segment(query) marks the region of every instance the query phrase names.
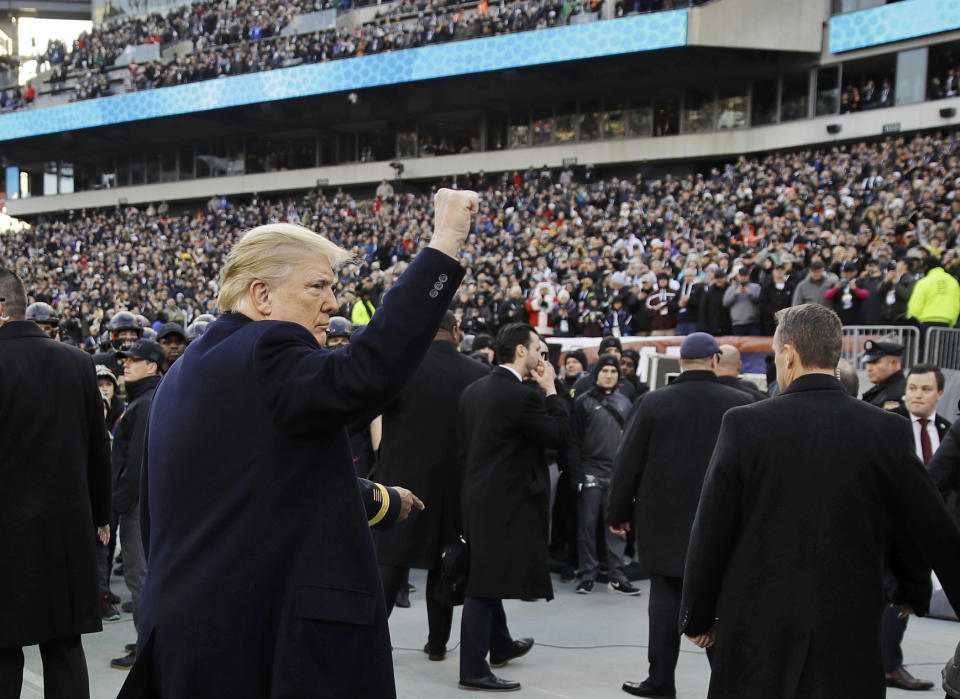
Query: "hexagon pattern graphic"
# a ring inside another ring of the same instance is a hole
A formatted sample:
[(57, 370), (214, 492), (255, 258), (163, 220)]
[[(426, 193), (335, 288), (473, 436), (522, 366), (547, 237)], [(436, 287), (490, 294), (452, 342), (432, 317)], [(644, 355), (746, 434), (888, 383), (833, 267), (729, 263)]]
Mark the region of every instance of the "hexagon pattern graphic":
[(829, 21), (829, 48), (831, 53), (838, 53), (956, 29), (960, 26), (960, 0), (905, 0), (869, 9), (835, 16)]
[(687, 10), (678, 10), (450, 43), (218, 79), (31, 110), (0, 116), (0, 141), (127, 122), (328, 93), (550, 63), (684, 46), (687, 38)]

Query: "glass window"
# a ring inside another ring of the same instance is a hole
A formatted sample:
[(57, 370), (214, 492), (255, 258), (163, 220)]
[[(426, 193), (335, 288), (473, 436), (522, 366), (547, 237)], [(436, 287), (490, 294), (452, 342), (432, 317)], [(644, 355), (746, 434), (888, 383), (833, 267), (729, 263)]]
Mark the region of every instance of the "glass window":
[(525, 111), (519, 111), (510, 113), (508, 135), (508, 147), (511, 148), (525, 147), (529, 145), (529, 114)]
[[(316, 144), (316, 137), (310, 134), (306, 134), (291, 141), (292, 159), (292, 168), (297, 169), (313, 168), (317, 165)], [(231, 149), (230, 174), (243, 174), (243, 159), (241, 155), (236, 153)], [(379, 145), (379, 159), (388, 159), (394, 156), (395, 150), (384, 143)]]
[(146, 154), (146, 183), (153, 184), (160, 182), (160, 169), (159, 154), (155, 152)]
[(179, 148), (179, 180), (190, 180), (194, 178), (194, 147), (191, 145), (181, 145)]
[(601, 126), (603, 115), (602, 109), (600, 101), (583, 101), (581, 105), (579, 133), (579, 137), (580, 141), (586, 141), (599, 140), (601, 137)]
[(746, 86), (721, 88), (718, 92), (717, 115), (717, 128), (722, 130), (745, 128), (747, 124), (749, 103)]
[(412, 128), (408, 127), (397, 132), (397, 156), (400, 158), (412, 158), (417, 156), (417, 132), (415, 127)]
[(130, 155), (130, 165), (131, 185), (139, 185), (145, 183), (146, 168), (145, 165), (145, 157), (143, 153), (135, 153)]
[(60, 167), (59, 192), (62, 194), (67, 194), (75, 192), (74, 175), (74, 167), (73, 163), (67, 162), (61, 162)]
[(42, 195), (46, 196), (58, 194), (58, 163), (54, 161), (44, 163), (43, 176), (43, 184)]
[(177, 152), (172, 149), (166, 149), (160, 153), (160, 182), (171, 182), (177, 180)]
[[(913, 50), (902, 51), (897, 54), (895, 101), (896, 105), (914, 103), (923, 101), (925, 97), (928, 56), (928, 47), (924, 47)], [(884, 78), (881, 83), (881, 91), (880, 100), (881, 104), (890, 104), (894, 102), (893, 96), (886, 91), (893, 89), (888, 79)]]
[(689, 89), (685, 90), (684, 112), (684, 133), (697, 133), (714, 130), (714, 102), (712, 90)]
[(557, 114), (555, 123), (554, 138), (555, 142), (560, 143), (569, 143), (575, 141), (577, 137), (577, 125), (578, 119), (577, 110), (577, 106), (575, 102), (564, 102), (557, 109)]
[(625, 101), (611, 101), (606, 103), (606, 108), (603, 128), (604, 138), (620, 138), (627, 135), (627, 106)]
[(752, 96), (752, 114), (751, 123), (755, 126), (777, 123), (778, 79), (772, 79), (753, 83)]
[(679, 133), (680, 101), (679, 93), (672, 91), (663, 91), (654, 96), (654, 109), (653, 136), (674, 135)]
[(816, 116), (836, 114), (839, 108), (840, 96), (840, 75), (839, 66), (818, 69), (817, 76)]
[(650, 137), (653, 133), (653, 107), (652, 102), (648, 99), (639, 99), (637, 100), (632, 100), (628, 114), (628, 131), (631, 136), (640, 137)]
[(533, 145), (538, 145), (547, 144), (552, 142), (555, 128), (555, 123), (552, 104), (543, 106), (535, 107), (533, 111), (532, 132)]
[(130, 183), (130, 159), (129, 154), (122, 153), (117, 155), (117, 164), (115, 181), (115, 186), (119, 187), (128, 186)]
[(801, 73), (791, 75), (783, 77), (783, 93), (781, 105), (781, 121), (785, 121), (808, 118), (809, 88), (810, 73), (806, 71)]
[(508, 136), (508, 120), (506, 114), (499, 112), (492, 112), (487, 115), (487, 127), (486, 148), (489, 150), (500, 150), (504, 148), (509, 141)]

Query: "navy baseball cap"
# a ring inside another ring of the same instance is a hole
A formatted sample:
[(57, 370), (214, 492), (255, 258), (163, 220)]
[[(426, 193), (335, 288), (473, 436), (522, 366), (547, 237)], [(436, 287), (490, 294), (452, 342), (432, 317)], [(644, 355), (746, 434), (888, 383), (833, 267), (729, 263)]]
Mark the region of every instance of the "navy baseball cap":
[(905, 349), (904, 345), (892, 342), (867, 340), (864, 344), (864, 362), (871, 363), (878, 360), (885, 356), (901, 356)]
[(682, 359), (701, 359), (710, 357), (716, 355), (722, 354), (719, 345), (713, 336), (704, 332), (696, 332), (686, 336), (682, 343), (680, 355)]
[(165, 352), (162, 346), (156, 342), (142, 339), (134, 343), (129, 350), (116, 353), (119, 358), (126, 359), (137, 359), (144, 360), (156, 363), (159, 368), (163, 366), (165, 359)]
[(170, 322), (162, 324), (157, 332), (157, 341), (169, 335), (179, 335), (186, 342), (186, 333), (183, 327), (179, 324), (175, 322)]

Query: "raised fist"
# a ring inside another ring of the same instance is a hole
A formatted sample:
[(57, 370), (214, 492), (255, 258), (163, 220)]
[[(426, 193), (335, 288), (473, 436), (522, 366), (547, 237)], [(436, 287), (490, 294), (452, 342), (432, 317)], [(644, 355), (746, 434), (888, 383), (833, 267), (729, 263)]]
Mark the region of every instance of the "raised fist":
[(429, 244), (454, 258), (469, 235), (471, 220), (478, 210), (478, 204), (479, 198), (476, 192), (468, 191), (457, 191), (444, 188), (439, 190), (434, 197), (434, 234)]

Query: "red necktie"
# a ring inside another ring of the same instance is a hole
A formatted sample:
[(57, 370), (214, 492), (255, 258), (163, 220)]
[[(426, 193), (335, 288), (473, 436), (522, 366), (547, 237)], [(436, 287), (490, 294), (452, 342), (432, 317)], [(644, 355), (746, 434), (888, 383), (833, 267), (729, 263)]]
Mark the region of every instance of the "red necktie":
[(932, 448), (930, 438), (927, 430), (927, 426), (929, 422), (929, 418), (918, 418), (918, 422), (921, 428), (920, 441), (922, 456), (924, 465), (928, 464), (932, 457)]

